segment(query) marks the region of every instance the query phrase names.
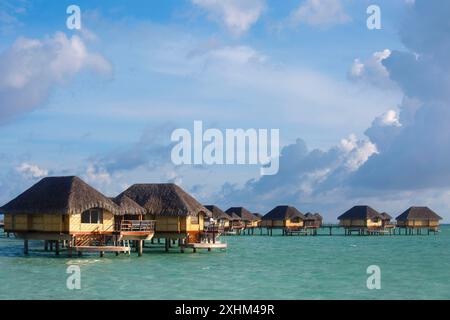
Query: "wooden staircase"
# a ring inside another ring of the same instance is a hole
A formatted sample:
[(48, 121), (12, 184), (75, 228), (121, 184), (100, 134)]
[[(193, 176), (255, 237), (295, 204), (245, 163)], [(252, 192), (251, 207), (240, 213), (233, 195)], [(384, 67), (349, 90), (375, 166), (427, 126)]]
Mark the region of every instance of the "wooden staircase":
[(112, 240), (112, 236), (108, 235), (101, 234), (97, 234), (93, 233), (94, 234), (78, 235), (76, 236), (74, 242), (76, 247), (81, 246), (103, 246), (105, 245)]

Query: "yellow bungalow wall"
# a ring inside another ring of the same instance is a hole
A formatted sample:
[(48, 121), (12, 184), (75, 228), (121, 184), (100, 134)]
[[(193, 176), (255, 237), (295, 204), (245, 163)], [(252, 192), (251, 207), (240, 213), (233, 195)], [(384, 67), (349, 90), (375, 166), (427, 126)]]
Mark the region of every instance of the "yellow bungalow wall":
[(280, 228), (285, 227), (294, 228), (303, 227), (304, 225), (304, 221), (302, 220), (297, 221), (299, 222), (294, 222), (290, 219), (286, 219), (288, 220), (262, 220), (259, 224), (263, 227), (269, 227)]
[(230, 227), (230, 221), (225, 219), (226, 220), (220, 220), (223, 222), (221, 222), (223, 226), (223, 227), (227, 228)]
[(370, 219), (365, 220), (361, 219), (353, 220), (349, 219), (345, 219), (340, 221), (340, 225), (344, 227), (381, 227), (382, 225), (382, 221), (379, 219), (378, 221), (374, 221)]
[(103, 224), (85, 224), (81, 223), (81, 214), (68, 215), (52, 214), (17, 214), (13, 215), (9, 214), (5, 214), (5, 231), (22, 232), (67, 232), (65, 233), (80, 232), (107, 231), (113, 231), (114, 217), (110, 211), (103, 210)]
[(152, 215), (147, 214), (145, 219), (150, 220), (156, 220), (155, 231), (158, 232), (177, 232), (198, 231), (202, 231), (204, 227), (204, 214), (199, 214), (198, 224), (192, 224), (192, 216), (182, 217), (176, 217)]
[(5, 230), (9, 231), (36, 232), (68, 232), (68, 220), (67, 216), (63, 216), (58, 214), (17, 214), (13, 215), (9, 214), (5, 214)]
[(397, 221), (397, 225), (403, 227), (412, 227), (410, 228), (417, 227), (435, 227), (439, 226), (439, 221), (437, 220), (429, 220), (431, 221), (425, 220), (409, 220), (405, 221)]
[(81, 223), (81, 214), (76, 214), (70, 215), (70, 220), (69, 224), (71, 233), (80, 232), (103, 232), (105, 231), (110, 232), (114, 231), (114, 214), (106, 210), (103, 210), (103, 224), (91, 224)]

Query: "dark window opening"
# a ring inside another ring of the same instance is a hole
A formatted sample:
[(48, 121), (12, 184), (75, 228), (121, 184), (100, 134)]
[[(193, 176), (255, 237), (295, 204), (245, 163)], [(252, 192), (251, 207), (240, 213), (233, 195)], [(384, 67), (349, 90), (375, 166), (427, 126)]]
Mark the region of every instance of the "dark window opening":
[(103, 213), (101, 210), (97, 209), (90, 209), (92, 210), (88, 210), (82, 213), (81, 218), (81, 223), (86, 224), (103, 224)]

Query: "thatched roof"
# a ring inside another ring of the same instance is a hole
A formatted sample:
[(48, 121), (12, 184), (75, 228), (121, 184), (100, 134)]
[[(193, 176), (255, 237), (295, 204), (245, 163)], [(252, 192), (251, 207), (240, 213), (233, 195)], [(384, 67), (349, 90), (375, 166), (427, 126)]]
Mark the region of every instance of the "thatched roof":
[(314, 215), (317, 221), (318, 220), (323, 220), (323, 217), (318, 213), (314, 213)]
[(390, 221), (392, 219), (392, 215), (391, 217), (388, 213), (384, 212), (380, 214), (381, 219), (383, 220)]
[(166, 184), (136, 184), (130, 187), (122, 193), (130, 198), (141, 206), (146, 209), (147, 213), (156, 215), (169, 216), (183, 216), (196, 215), (201, 212), (208, 215), (209, 211), (204, 207), (195, 199), (180, 187), (172, 183), (168, 183)]
[(310, 212), (306, 213), (304, 216), (306, 217), (303, 219), (308, 220), (315, 220), (313, 221), (317, 220), (317, 217), (315, 216), (316, 215)]
[(250, 211), (243, 207), (232, 207), (228, 209), (225, 212), (229, 215), (232, 213), (236, 214), (238, 216), (244, 221), (253, 221), (258, 220), (256, 216), (253, 215)]
[(254, 216), (259, 220), (261, 220), (263, 216), (259, 213), (253, 213)]
[(53, 214), (79, 214), (86, 210), (93, 208), (102, 208), (118, 215), (119, 210), (118, 206), (111, 200), (76, 176), (67, 176), (65, 177), (48, 177), (44, 178), (1, 208), (0, 209), (3, 213), (12, 214), (40, 214), (44, 213)]
[(433, 211), (427, 207), (411, 207), (408, 209), (396, 218), (397, 221), (416, 220), (441, 220), (442, 218)]
[(119, 206), (119, 214), (124, 215), (136, 215), (145, 214), (147, 210), (138, 204), (133, 200), (124, 194), (123, 194), (111, 199), (115, 204)]
[(214, 205), (205, 205), (207, 206), (203, 206), (210, 211), (212, 215), (212, 218), (216, 219), (231, 220), (231, 217), (223, 211), (218, 207)]
[(305, 217), (299, 210), (292, 206), (282, 205), (284, 206), (278, 206), (274, 208), (266, 214), (263, 218), (263, 220), (285, 220), (294, 218), (298, 218), (305, 219)]
[(241, 217), (239, 217), (236, 213), (232, 212), (233, 213), (227, 213), (230, 217), (230, 221), (240, 221), (242, 220)]
[(369, 206), (355, 206), (350, 209), (340, 216), (339, 215), (338, 220), (343, 220), (347, 219), (356, 220), (360, 219), (362, 220), (369, 219), (380, 218), (380, 213), (375, 210)]

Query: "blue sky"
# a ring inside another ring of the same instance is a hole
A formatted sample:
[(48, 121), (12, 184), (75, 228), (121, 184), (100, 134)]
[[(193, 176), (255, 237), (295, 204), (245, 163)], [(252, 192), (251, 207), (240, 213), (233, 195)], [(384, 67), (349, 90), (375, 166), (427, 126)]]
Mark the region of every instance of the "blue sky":
[[(268, 0), (62, 1), (0, 0), (0, 201), (5, 202), (46, 175), (78, 175), (108, 195), (115, 195), (131, 183), (172, 181), (180, 184), (203, 202), (213, 202), (222, 206), (243, 205), (263, 213), (278, 204), (293, 204), (303, 211), (320, 211), (331, 221), (351, 205), (365, 203), (396, 215), (411, 205), (428, 205), (449, 220), (447, 161), (450, 155), (445, 144), (450, 133), (435, 120), (446, 120), (448, 97), (438, 92), (419, 94), (430, 83), (447, 83), (445, 73), (431, 73), (427, 84), (419, 76), (425, 70), (447, 69), (448, 65), (440, 55), (450, 41), (444, 13), (450, 8), (435, 1), (377, 1), (382, 13), (382, 30), (368, 30), (366, 9), (373, 2), (362, 0)], [(207, 126), (218, 128), (279, 128), (283, 150), (279, 175), (260, 178), (258, 166), (220, 166), (206, 167), (174, 166), (170, 160), (170, 132), (177, 127), (192, 128), (193, 120), (202, 120)], [(82, 30), (68, 30), (66, 9), (71, 3), (81, 7)], [(437, 19), (424, 18), (409, 26), (414, 17), (427, 17), (429, 13), (439, 14)], [(429, 34), (439, 35), (430, 40)]]

